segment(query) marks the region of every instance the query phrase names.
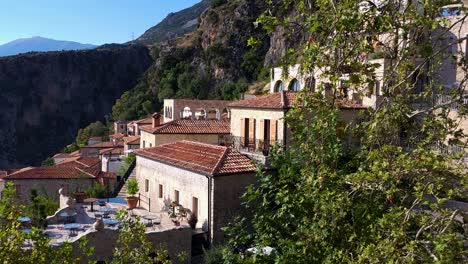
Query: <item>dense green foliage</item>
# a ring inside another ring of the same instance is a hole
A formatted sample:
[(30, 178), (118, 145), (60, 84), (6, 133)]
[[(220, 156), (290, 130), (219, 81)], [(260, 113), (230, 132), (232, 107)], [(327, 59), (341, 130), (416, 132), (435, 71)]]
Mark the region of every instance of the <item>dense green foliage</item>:
[(37, 225), (42, 227), (46, 226), (46, 217), (52, 215), (56, 212), (59, 207), (59, 203), (55, 201), (44, 195), (40, 195), (37, 190), (31, 188), (29, 202), (25, 210), (26, 215), (28, 215)]
[(75, 143), (73, 143), (65, 147), (64, 148), (61, 152), (64, 153), (71, 153), (76, 151), (79, 150), (79, 146)]
[(41, 163), (41, 166), (51, 166), (55, 165), (55, 162), (53, 158), (51, 157), (49, 157)]
[(138, 183), (136, 179), (131, 179), (126, 182), (127, 186), (127, 188), (126, 190), (128, 195), (133, 196), (139, 192), (139, 188)]
[(146, 227), (145, 226), (139, 217), (134, 218), (125, 211), (122, 211), (117, 214), (117, 218), (122, 222), (122, 228), (119, 233), (118, 246), (114, 251), (112, 263), (116, 264), (131, 263), (135, 263), (150, 264), (155, 263), (168, 264), (172, 263), (168, 255), (167, 250), (160, 248), (156, 250), (155, 246), (148, 240), (145, 234)]
[[(7, 183), (0, 199), (0, 214), (1, 218), (0, 231), (0, 260), (4, 263), (23, 263), (27, 264), (48, 263), (80, 263), (80, 259), (84, 256), (89, 256), (93, 254), (94, 249), (87, 244), (86, 240), (80, 240), (78, 247), (79, 251), (75, 251), (70, 243), (64, 243), (58, 246), (52, 246), (47, 235), (42, 234), (38, 228), (32, 228), (30, 234), (24, 232), (18, 217), (24, 216), (27, 211), (21, 206), (17, 206), (16, 199), (15, 189), (12, 183)], [(40, 215), (47, 210), (48, 205), (41, 209), (41, 205), (47, 204), (38, 199), (34, 203), (40, 207), (30, 209)], [(27, 238), (32, 248), (28, 249), (24, 247)], [(76, 256), (74, 252), (82, 255)]]
[(211, 0), (211, 6), (215, 8), (224, 4), (228, 1), (226, 0)]
[[(434, 75), (446, 55), (433, 48), (430, 33), (445, 21), (434, 20), (439, 14), (439, 1), (419, 1), (420, 7), (406, 1), (388, 1), (362, 8), (363, 1), (277, 1), (258, 21), (274, 32), (281, 26), (286, 34), (306, 36), (297, 50), (289, 49), (284, 60), (292, 64), (300, 60), (306, 73), (325, 68), (320, 77), (329, 82), (318, 85), (319, 94), (302, 93), (298, 106), (288, 112), (285, 121), (292, 132), (288, 148), (275, 148), (272, 157), (272, 165), (278, 173), (258, 172), (258, 186), (251, 186), (244, 195), (252, 217), (233, 221), (234, 225), (226, 230), (230, 238), (223, 252), (223, 263), (465, 263), (468, 257), (466, 253), (466, 231), (463, 227), (463, 214), (446, 203), (451, 199), (467, 199), (467, 164), (457, 155), (449, 155), (432, 150), (434, 142), (445, 142), (447, 138), (466, 146), (467, 137), (457, 126), (446, 105), (434, 105), (432, 97), (441, 91), (441, 86), (435, 79), (426, 84), (421, 92), (415, 92), (414, 76), (416, 68), (428, 76)], [(362, 94), (376, 78), (374, 72), (376, 65), (360, 58), (365, 54), (375, 53), (380, 48), (390, 60), (386, 66), (386, 74), (382, 86), (384, 100), (374, 109), (370, 109), (342, 130), (341, 110), (335, 103), (335, 96), (327, 97), (320, 94), (329, 88), (336, 97), (344, 81)], [(394, 35), (397, 46), (374, 45), (379, 36), (389, 32), (404, 32)], [(257, 246), (259, 253), (264, 246), (274, 247), (275, 254), (247, 253), (242, 249)], [(453, 100), (460, 103), (463, 87), (454, 87)], [(416, 63), (416, 58), (424, 58), (423, 67)], [(466, 60), (461, 60), (462, 70), (466, 71)], [(405, 42), (400, 43), (398, 37), (404, 38)], [(459, 111), (462, 119), (466, 113)]]
[(108, 191), (105, 186), (104, 186), (100, 184), (95, 184), (87, 190), (86, 189), (86, 193), (88, 197), (97, 198), (107, 198), (108, 196)]
[(104, 139), (109, 135), (109, 131), (108, 127), (101, 122), (97, 121), (78, 131), (78, 134), (76, 138), (76, 144), (79, 146), (83, 146), (87, 145), (88, 140), (92, 137), (101, 137)]

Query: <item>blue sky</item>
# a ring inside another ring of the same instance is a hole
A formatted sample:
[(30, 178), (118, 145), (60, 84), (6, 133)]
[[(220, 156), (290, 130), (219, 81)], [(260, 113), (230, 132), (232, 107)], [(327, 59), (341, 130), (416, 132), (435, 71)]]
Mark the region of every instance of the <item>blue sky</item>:
[(133, 32), (135, 38), (141, 35), (144, 31), (160, 22), (166, 15), (194, 5), (201, 0), (0, 0), (0, 45), (19, 38), (25, 38), (35, 36), (39, 36), (61, 40), (67, 40), (99, 45), (106, 43), (122, 43), (131, 40)]

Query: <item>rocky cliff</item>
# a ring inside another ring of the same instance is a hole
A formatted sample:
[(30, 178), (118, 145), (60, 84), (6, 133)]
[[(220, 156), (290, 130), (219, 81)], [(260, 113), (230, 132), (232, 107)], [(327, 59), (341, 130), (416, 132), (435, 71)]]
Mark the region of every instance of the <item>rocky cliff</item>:
[(34, 53), (0, 58), (0, 169), (36, 164), (58, 151), (73, 140), (79, 128), (97, 120), (103, 120), (110, 112), (115, 100), (121, 96), (123, 92), (134, 86), (138, 80), (153, 62), (146, 47), (134, 45), (124, 46), (113, 45), (93, 50), (38, 53)]

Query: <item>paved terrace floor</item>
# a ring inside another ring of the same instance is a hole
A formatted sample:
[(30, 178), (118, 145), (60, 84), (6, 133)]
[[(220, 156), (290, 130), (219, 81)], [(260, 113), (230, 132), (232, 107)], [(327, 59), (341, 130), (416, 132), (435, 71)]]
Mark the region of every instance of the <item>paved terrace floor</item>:
[[(110, 214), (108, 219), (116, 219), (116, 213), (121, 210), (126, 210), (126, 205), (112, 203), (108, 203), (104, 206), (94, 205), (94, 212), (90, 212), (90, 206), (87, 204), (76, 204), (76, 210), (77, 214), (76, 223), (80, 223), (81, 227), (77, 232), (73, 234), (64, 228), (64, 224), (56, 224), (50, 225), (42, 232), (51, 238), (51, 244), (55, 245), (59, 245), (65, 242), (73, 242), (83, 235), (87, 230), (94, 229), (93, 225), (97, 218), (101, 218), (102, 212), (101, 214), (98, 210), (103, 207), (109, 207), (115, 209), (115, 213)], [(140, 221), (145, 224), (149, 224), (148, 220), (143, 219), (143, 216), (149, 215), (159, 217), (161, 220), (161, 224), (157, 225), (153, 224), (152, 226), (146, 225), (146, 233), (159, 232), (178, 228), (168, 216), (167, 212), (151, 213), (144, 209), (140, 208), (127, 211), (135, 217), (140, 215)], [(185, 218), (181, 222), (180, 226), (187, 226), (187, 222)], [(105, 228), (118, 229), (118, 225), (113, 227), (105, 226)]]

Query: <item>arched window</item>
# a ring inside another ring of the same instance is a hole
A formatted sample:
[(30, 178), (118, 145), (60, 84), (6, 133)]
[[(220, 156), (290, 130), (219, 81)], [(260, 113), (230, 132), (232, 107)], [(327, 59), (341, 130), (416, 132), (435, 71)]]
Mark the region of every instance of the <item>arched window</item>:
[(315, 93), (316, 87), (316, 79), (314, 77), (310, 77), (306, 79), (305, 85), (308, 90), (313, 93), (314, 91)]
[(290, 91), (296, 91), (296, 92), (300, 90), (300, 84), (298, 80), (297, 79), (293, 79), (290, 83), (288, 89)]
[(221, 118), (224, 119), (228, 119), (230, 118), (230, 114), (227, 108), (224, 108), (222, 111), (222, 113)]
[(183, 110), (182, 114), (182, 118), (191, 118), (192, 116), (192, 112), (190, 108), (191, 107), (185, 107)]
[(274, 92), (280, 92), (284, 90), (284, 86), (282, 81), (277, 81), (274, 88)]

